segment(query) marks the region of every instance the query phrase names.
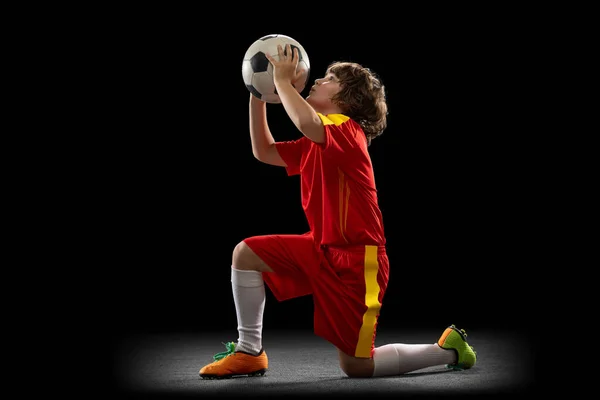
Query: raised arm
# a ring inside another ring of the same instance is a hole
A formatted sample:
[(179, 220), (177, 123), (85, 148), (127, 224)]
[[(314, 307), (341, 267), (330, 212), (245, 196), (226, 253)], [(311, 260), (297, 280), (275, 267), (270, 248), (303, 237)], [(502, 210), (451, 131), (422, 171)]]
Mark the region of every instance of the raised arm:
[(262, 162), (267, 164), (286, 167), (287, 166), (279, 154), (276, 148), (274, 139), (270, 131), (267, 120), (266, 102), (261, 101), (250, 93), (249, 110), (249, 124), (253, 155), (257, 159)]
[(303, 134), (314, 142), (321, 143), (325, 142), (325, 131), (321, 120), (313, 108), (300, 94), (292, 84), (298, 77), (296, 71), (299, 57), (297, 47), (292, 51), (291, 47), (288, 43), (285, 54), (283, 48), (279, 45), (279, 60), (275, 60), (271, 55), (266, 56), (274, 66), (274, 81), (278, 94), (287, 113), (294, 124)]

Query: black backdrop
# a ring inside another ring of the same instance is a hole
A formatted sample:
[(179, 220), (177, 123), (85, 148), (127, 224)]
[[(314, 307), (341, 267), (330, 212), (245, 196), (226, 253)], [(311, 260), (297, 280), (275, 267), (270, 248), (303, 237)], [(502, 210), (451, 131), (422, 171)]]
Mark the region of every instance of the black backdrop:
[[(525, 128), (518, 123), (524, 111), (516, 77), (521, 55), (515, 40), (501, 24), (488, 21), (462, 23), (428, 24), (426, 19), (409, 29), (391, 20), (369, 29), (337, 29), (332, 20), (316, 33), (310, 23), (239, 26), (235, 33), (228, 18), (219, 20), (222, 31), (206, 28), (189, 17), (182, 21), (158, 17), (158, 9), (149, 20), (141, 16), (114, 34), (114, 44), (100, 62), (110, 99), (101, 106), (103, 134), (98, 144), (107, 151), (100, 169), (104, 180), (98, 190), (99, 214), (103, 229), (99, 244), (104, 273), (109, 279), (105, 295), (109, 325), (115, 336), (133, 332), (235, 330), (236, 324), (230, 282), (231, 251), (246, 236), (273, 233), (303, 233), (307, 228), (300, 204), (298, 177), (287, 177), (283, 169), (262, 164), (252, 157), (248, 128), (248, 92), (241, 79), (241, 60), (249, 44), (267, 33), (282, 33), (296, 38), (305, 48), (311, 60), (311, 80), (321, 76), (331, 60), (356, 61), (376, 71), (388, 89), (389, 128), (371, 147), (391, 262), (390, 281), (380, 320), (382, 326), (403, 328), (442, 327), (452, 323), (468, 328), (504, 326), (528, 315), (526, 282), (522, 276), (531, 261), (519, 255), (527, 245), (527, 213), (522, 208), (527, 181), (516, 168), (522, 155), (518, 144)], [(265, 328), (312, 328), (312, 305), (310, 297), (277, 303), (268, 292)], [(277, 140), (295, 139), (301, 134), (293, 128), (280, 105), (268, 105), (269, 122)]]

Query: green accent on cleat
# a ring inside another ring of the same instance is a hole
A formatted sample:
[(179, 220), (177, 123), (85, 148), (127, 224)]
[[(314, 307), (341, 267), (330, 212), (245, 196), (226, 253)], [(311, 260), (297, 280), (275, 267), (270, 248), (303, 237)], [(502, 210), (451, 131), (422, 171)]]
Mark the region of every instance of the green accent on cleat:
[(462, 370), (472, 368), (476, 363), (477, 357), (476, 352), (473, 347), (466, 342), (467, 335), (464, 329), (458, 330), (455, 325), (452, 325), (447, 328), (438, 342), (439, 346), (445, 349), (450, 349), (455, 351), (457, 355), (457, 360), (455, 363), (446, 365), (447, 368), (455, 370)]
[(217, 361), (226, 357), (233, 354), (235, 351), (235, 343), (233, 342), (229, 342), (227, 343), (222, 343), (226, 346), (227, 350), (228, 351), (218, 353), (213, 356), (213, 361)]

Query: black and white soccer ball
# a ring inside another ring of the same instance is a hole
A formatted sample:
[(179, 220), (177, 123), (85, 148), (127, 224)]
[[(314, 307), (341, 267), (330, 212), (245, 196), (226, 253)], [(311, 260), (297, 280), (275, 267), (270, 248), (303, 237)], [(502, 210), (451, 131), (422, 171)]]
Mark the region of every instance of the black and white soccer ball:
[(265, 53), (271, 55), (277, 60), (279, 59), (277, 46), (281, 44), (285, 52), (285, 45), (289, 43), (292, 49), (298, 48), (299, 52), (299, 58), (297, 70), (302, 72), (301, 78), (293, 84), (300, 94), (307, 85), (310, 73), (310, 64), (308, 56), (302, 45), (294, 39), (288, 36), (280, 34), (271, 34), (262, 37), (251, 44), (244, 56), (242, 64), (242, 75), (244, 83), (250, 92), (259, 99), (268, 103), (282, 103), (276, 91), (273, 78), (273, 67), (270, 61), (266, 58)]

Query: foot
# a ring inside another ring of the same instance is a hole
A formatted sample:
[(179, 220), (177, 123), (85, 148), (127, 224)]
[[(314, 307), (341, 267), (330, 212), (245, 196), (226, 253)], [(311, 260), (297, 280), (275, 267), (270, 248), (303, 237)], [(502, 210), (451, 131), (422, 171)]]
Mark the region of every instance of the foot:
[(213, 358), (213, 362), (201, 368), (198, 374), (204, 379), (217, 379), (230, 378), (238, 376), (260, 376), (264, 375), (268, 368), (268, 357), (263, 349), (258, 355), (254, 355), (239, 351), (235, 352), (235, 343), (230, 342), (225, 344), (227, 351), (216, 354)]
[(437, 343), (442, 348), (455, 351), (457, 355), (457, 360), (455, 363), (446, 365), (446, 367), (458, 370), (468, 369), (474, 366), (476, 362), (476, 352), (466, 341), (467, 335), (464, 329), (459, 330), (453, 325), (449, 326), (441, 336)]

